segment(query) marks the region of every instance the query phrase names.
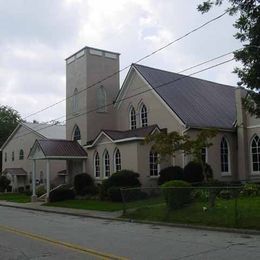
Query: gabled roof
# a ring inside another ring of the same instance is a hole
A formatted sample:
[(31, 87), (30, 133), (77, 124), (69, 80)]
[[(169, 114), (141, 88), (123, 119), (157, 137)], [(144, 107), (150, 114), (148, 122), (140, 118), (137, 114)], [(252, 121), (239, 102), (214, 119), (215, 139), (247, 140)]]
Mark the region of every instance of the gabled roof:
[[(21, 122), (14, 130), (5, 142), (0, 149), (1, 150), (5, 149), (4, 148), (17, 132), (21, 127), (23, 127), (29, 131), (33, 132), (35, 134), (40, 138), (42, 139), (47, 138), (62, 139), (66, 139), (66, 126), (64, 125), (54, 125), (42, 123), (35, 123), (25, 122)], [(27, 135), (27, 133), (24, 134)], [(22, 138), (22, 133), (21, 136)]]
[(107, 136), (111, 141), (116, 143), (119, 142), (131, 141), (138, 140), (142, 140), (147, 136), (151, 134), (156, 130), (160, 131), (160, 128), (156, 125), (152, 125), (150, 126), (145, 127), (129, 130), (124, 131), (116, 130), (101, 130), (94, 140), (87, 143), (89, 144), (86, 145), (93, 146), (94, 146), (99, 138), (103, 135)]
[(4, 169), (3, 174), (7, 174), (8, 173), (12, 175), (21, 176), (26, 176), (27, 174), (27, 172), (22, 168), (5, 168), (5, 171)]
[(31, 158), (32, 160), (37, 149), (35, 148), (39, 148), (43, 154), (43, 158), (35, 158), (38, 159), (63, 159), (74, 158), (76, 159), (87, 158), (87, 154), (85, 151), (77, 141), (61, 140), (49, 139), (45, 139), (43, 140), (36, 140), (33, 146), (29, 155), (30, 160)]
[[(235, 93), (235, 87), (221, 84), (175, 73), (145, 66), (137, 64), (133, 64), (129, 72), (134, 68), (165, 103), (168, 108), (188, 127), (205, 128), (210, 128), (233, 129), (236, 118)], [(127, 81), (126, 79), (117, 97), (118, 101), (127, 85)], [(128, 75), (129, 78), (130, 73)]]

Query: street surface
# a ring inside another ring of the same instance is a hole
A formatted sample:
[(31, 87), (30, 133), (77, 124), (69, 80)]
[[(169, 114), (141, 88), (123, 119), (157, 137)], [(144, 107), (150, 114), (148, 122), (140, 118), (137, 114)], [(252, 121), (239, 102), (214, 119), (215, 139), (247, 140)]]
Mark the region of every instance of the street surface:
[(76, 217), (57, 214), (40, 212), (4, 207), (0, 207), (0, 259), (6, 260), (25, 259), (61, 259), (63, 260), (72, 259), (161, 259), (165, 260), (170, 259), (234, 259), (238, 260), (260, 259), (260, 236), (254, 235), (246, 235), (229, 233), (176, 228), (126, 222), (111, 221), (89, 218)]

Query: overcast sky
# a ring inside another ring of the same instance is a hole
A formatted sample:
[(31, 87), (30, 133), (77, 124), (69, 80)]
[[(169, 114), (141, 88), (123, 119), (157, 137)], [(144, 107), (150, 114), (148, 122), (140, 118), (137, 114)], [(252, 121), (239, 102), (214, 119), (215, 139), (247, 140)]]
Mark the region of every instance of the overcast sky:
[[(84, 46), (89, 46), (113, 51), (121, 53), (120, 60), (121, 68), (128, 65), (209, 20), (223, 13), (225, 7), (217, 8), (208, 14), (202, 15), (196, 11), (197, 4), (203, 1), (190, 0), (69, 0), (0, 0), (0, 104), (10, 106), (17, 110), (23, 117), (62, 99), (65, 97), (65, 64), (64, 59)], [(142, 64), (158, 68), (177, 72), (190, 66), (236, 49), (241, 46), (239, 42), (233, 38), (235, 31), (233, 27), (234, 18), (227, 15), (220, 19), (150, 58), (142, 62)], [(197, 75), (197, 77), (235, 86), (238, 80), (232, 71), (236, 64), (233, 62)], [(65, 104), (63, 103), (53, 108), (27, 119), (30, 120), (48, 121), (65, 115)], [(216, 62), (220, 62), (233, 56), (230, 56)], [(123, 80), (125, 74), (123, 73), (120, 80)], [(186, 74), (193, 72), (189, 70)]]

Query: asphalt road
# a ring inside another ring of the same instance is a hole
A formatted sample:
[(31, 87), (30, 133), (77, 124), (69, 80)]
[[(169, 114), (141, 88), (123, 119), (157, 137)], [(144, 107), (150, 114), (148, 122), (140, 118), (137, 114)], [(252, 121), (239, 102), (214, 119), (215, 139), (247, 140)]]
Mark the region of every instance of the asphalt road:
[(11, 259), (93, 259), (161, 259), (165, 260), (170, 259), (237, 259), (260, 259), (260, 236), (246, 235), (218, 232), (166, 227), (151, 225), (102, 220), (98, 219), (77, 217), (48, 213), (4, 207), (0, 207), (0, 259), (6, 260)]

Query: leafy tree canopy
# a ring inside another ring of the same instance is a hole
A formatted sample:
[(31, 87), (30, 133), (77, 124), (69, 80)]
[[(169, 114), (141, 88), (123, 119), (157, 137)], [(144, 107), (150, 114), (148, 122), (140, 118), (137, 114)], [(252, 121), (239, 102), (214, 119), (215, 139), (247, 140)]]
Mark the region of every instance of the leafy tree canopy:
[[(234, 53), (235, 59), (243, 64), (241, 68), (235, 68), (234, 72), (238, 75), (239, 79), (238, 85), (246, 87), (249, 91), (249, 95), (243, 100), (246, 108), (250, 113), (260, 117), (260, 96), (259, 92), (260, 88), (260, 0), (225, 0), (229, 4), (227, 11), (230, 15), (236, 14), (238, 18), (237, 18), (233, 26), (237, 29), (237, 33), (233, 36), (244, 44), (244, 47)], [(224, 0), (207, 0), (198, 6), (198, 10), (202, 13), (208, 12), (213, 6), (221, 6)]]
[(21, 117), (18, 112), (10, 107), (6, 106), (0, 106), (0, 146), (4, 145), (3, 144), (9, 136), (19, 123), (20, 122), (22, 121)]

